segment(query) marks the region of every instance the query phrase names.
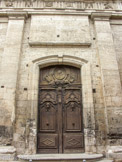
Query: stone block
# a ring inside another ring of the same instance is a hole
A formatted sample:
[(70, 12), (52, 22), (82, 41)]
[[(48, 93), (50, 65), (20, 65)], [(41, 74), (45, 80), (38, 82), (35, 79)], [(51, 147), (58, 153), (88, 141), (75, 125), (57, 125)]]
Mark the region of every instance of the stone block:
[(83, 44), (85, 45), (90, 44), (91, 40), (90, 39), (90, 34), (88, 17), (86, 16), (68, 16), (68, 17), (61, 15), (63, 16), (58, 15), (52, 16), (51, 15), (47, 16), (42, 16), (42, 15), (40, 16), (32, 16), (30, 31), (30, 37), (29, 41), (30, 45), (56, 45), (54, 44), (61, 45), (65, 45), (70, 44), (72, 45)]
[(105, 21), (96, 21), (95, 24), (96, 22), (97, 29), (97, 33), (110, 33), (111, 30), (109, 22)]

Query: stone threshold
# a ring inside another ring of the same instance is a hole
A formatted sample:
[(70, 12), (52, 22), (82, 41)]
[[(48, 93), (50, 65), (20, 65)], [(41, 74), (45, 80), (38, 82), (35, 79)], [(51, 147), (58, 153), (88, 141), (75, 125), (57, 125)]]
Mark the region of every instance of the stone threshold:
[(61, 160), (95, 160), (103, 158), (103, 155), (101, 154), (92, 154), (86, 153), (82, 153), (80, 154), (42, 154), (26, 155), (20, 155), (16, 156), (19, 158), (17, 159), (24, 160), (30, 160), (28, 161), (36, 160), (45, 161), (50, 160), (48, 161), (54, 160), (52, 161)]

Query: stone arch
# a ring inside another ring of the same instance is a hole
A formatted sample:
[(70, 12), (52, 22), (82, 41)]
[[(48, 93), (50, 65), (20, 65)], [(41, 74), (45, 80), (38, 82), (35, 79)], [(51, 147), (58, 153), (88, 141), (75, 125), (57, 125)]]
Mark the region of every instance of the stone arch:
[[(30, 70), (29, 75), (30, 73), (29, 80), (29, 88), (30, 92), (28, 95), (28, 99), (30, 102), (30, 114), (31, 114), (30, 118), (33, 122), (34, 123), (32, 127), (28, 129), (33, 129), (29, 132), (34, 132), (33, 134), (29, 134), (29, 136), (34, 136), (29, 138), (31, 139), (34, 138), (34, 142), (30, 141), (28, 142), (31, 142), (31, 145), (29, 145), (29, 150), (28, 148), (29, 153), (36, 153), (36, 149), (37, 143), (36, 144), (37, 138), (36, 140), (37, 130), (37, 121), (38, 101), (38, 91), (39, 73), (39, 69), (50, 65), (57, 65), (61, 64), (64, 65), (68, 65), (80, 68), (81, 70), (82, 93), (83, 99), (83, 110), (84, 132), (85, 148), (85, 152), (96, 152), (95, 141), (95, 128), (94, 109), (92, 91), (91, 72), (91, 67), (90, 62), (79, 57), (64, 55), (53, 55), (49, 56), (40, 58), (34, 60), (29, 64)], [(90, 137), (89, 135), (89, 131), (91, 135)], [(33, 149), (32, 147), (33, 145)]]

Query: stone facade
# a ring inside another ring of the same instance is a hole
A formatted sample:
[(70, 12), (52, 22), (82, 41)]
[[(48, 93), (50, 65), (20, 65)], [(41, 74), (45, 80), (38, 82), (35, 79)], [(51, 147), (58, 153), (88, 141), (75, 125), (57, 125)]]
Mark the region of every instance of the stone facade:
[[(122, 1), (105, 1), (95, 0), (91, 1), (73, 0), (49, 0), (0, 0), (0, 68), (0, 147), (15, 146), (17, 154), (36, 154), (37, 142), (37, 123), (38, 119), (37, 115), (38, 109), (38, 93), (39, 71), (40, 68), (50, 65), (60, 65), (58, 64), (70, 65), (81, 68), (82, 91), (83, 101), (83, 114), (84, 132), (85, 152), (109, 154), (111, 149), (114, 153), (115, 148), (122, 145), (122, 46)], [(119, 147), (121, 152), (121, 147)]]

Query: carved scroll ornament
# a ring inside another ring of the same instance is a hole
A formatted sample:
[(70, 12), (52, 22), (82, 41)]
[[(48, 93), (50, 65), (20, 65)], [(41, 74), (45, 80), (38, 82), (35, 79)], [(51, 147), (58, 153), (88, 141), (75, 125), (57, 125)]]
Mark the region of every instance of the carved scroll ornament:
[(70, 75), (65, 69), (66, 68), (62, 68), (58, 67), (54, 69), (49, 72), (44, 78), (44, 79), (48, 84), (56, 86), (56, 85), (58, 86), (62, 85), (60, 86), (64, 85), (62, 86), (68, 85), (74, 82), (76, 78), (75, 77), (74, 75)]

